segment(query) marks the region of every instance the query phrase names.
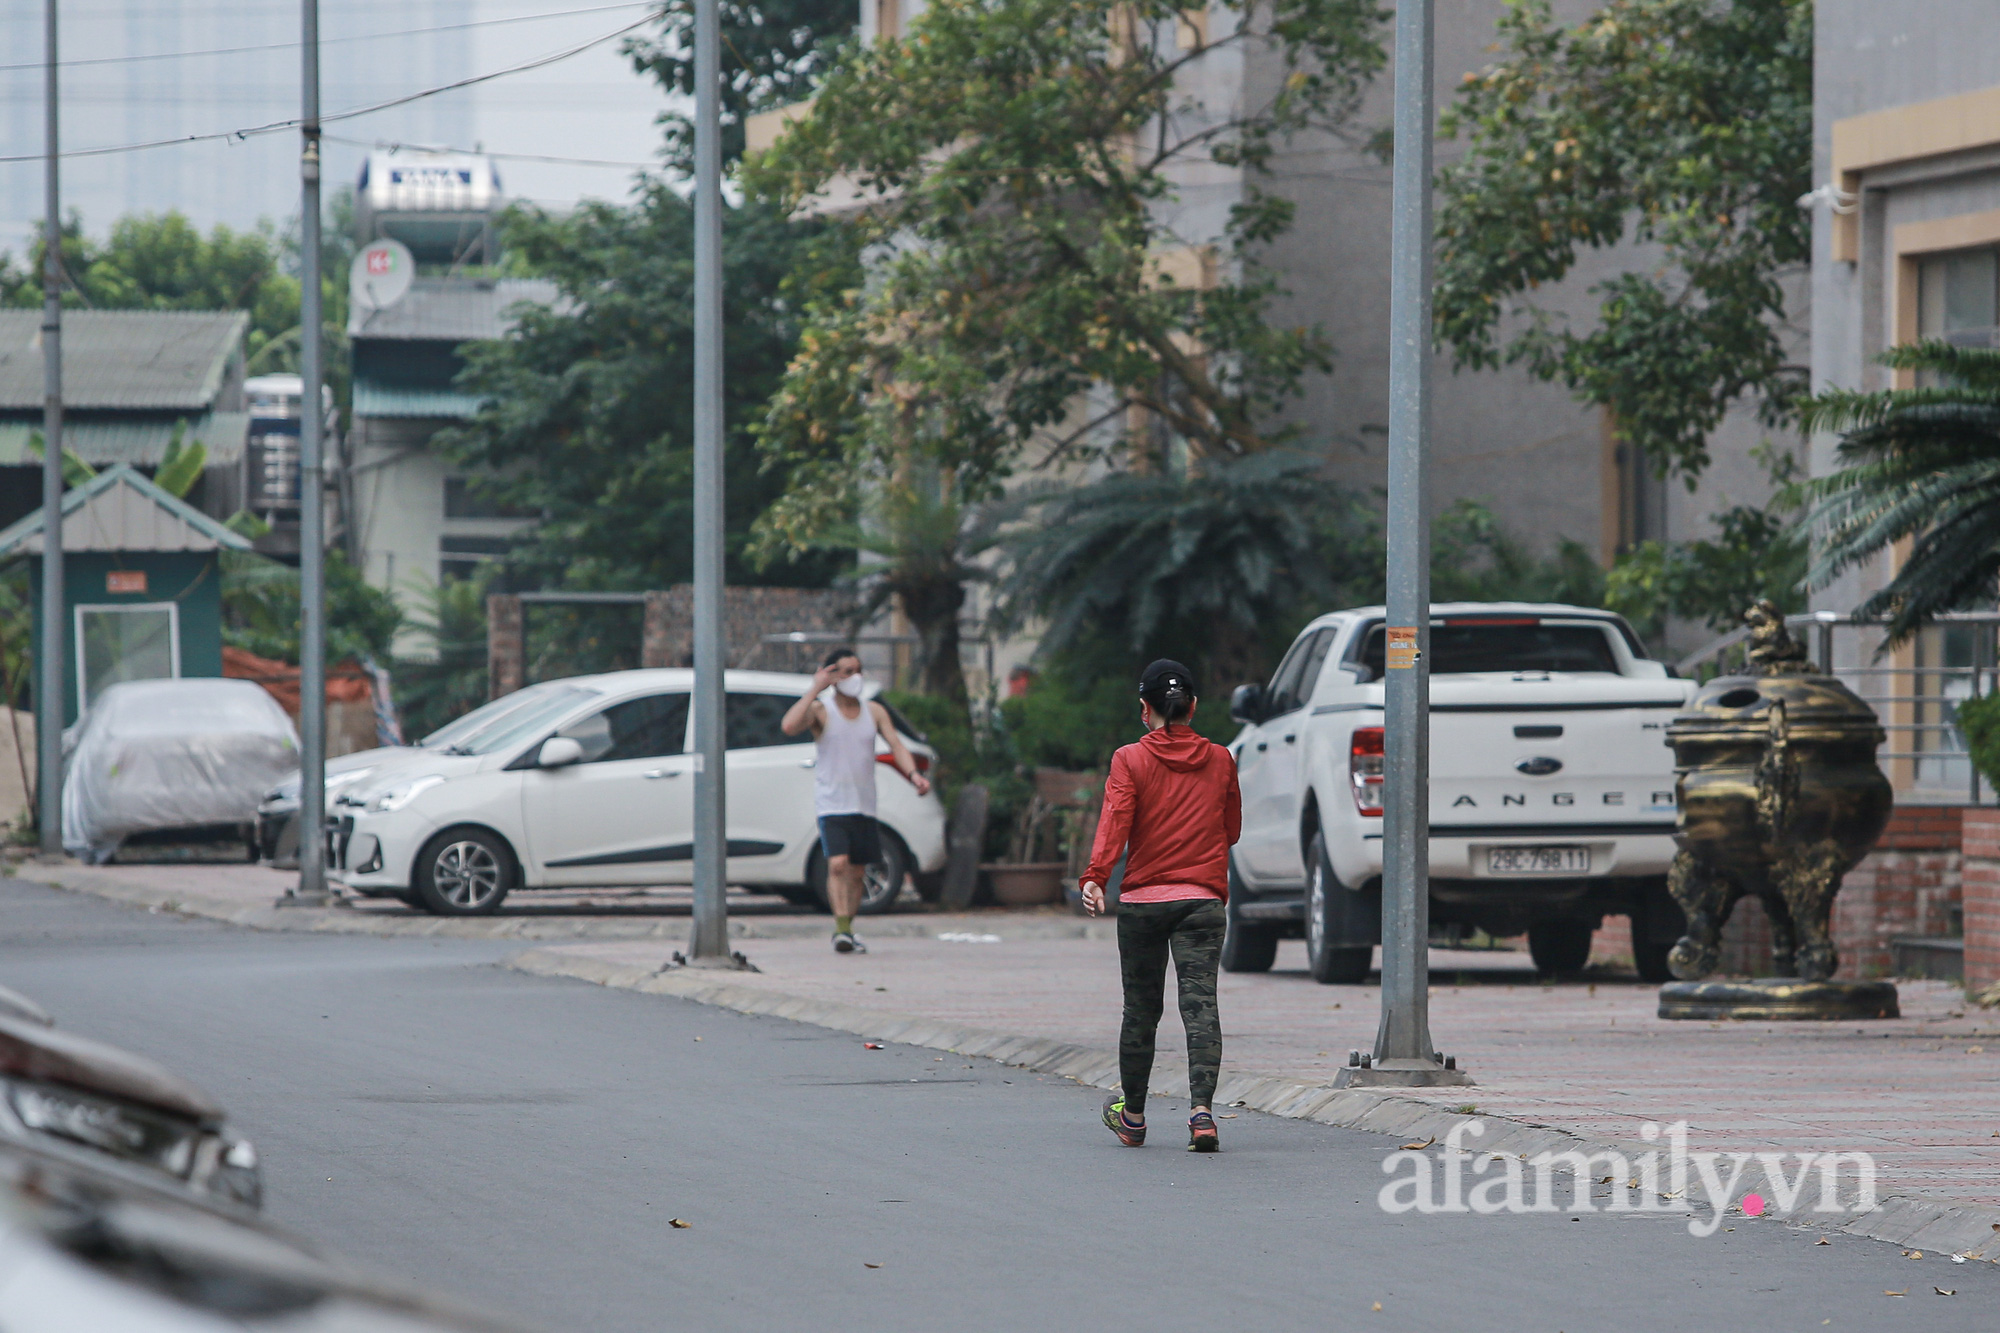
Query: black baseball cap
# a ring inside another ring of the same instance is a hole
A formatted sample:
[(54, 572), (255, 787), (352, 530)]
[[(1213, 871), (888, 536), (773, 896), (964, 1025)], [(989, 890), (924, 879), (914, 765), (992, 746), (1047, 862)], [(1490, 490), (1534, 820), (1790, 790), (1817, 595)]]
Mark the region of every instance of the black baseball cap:
[(1178, 686), (1192, 698), (1200, 694), (1193, 674), (1185, 665), (1170, 659), (1159, 659), (1147, 666), (1141, 677), (1139, 693), (1142, 697), (1150, 699)]

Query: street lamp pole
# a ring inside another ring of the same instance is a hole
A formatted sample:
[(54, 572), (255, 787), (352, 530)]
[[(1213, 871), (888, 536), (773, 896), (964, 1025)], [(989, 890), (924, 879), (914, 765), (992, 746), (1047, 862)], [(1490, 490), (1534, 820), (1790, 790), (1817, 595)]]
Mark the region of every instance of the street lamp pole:
[(301, 573), (300, 692), (301, 779), (298, 817), (300, 878), (296, 887), (279, 900), (282, 905), (322, 906), (329, 902), (324, 863), (325, 670), (323, 374), (321, 264), (321, 144), (317, 0), (302, 0), (301, 239), (300, 566)]
[(62, 734), (64, 719), (66, 622), (64, 588), (63, 527), (61, 301), (62, 276), (59, 157), (58, 33), (57, 0), (45, 0), (45, 208), (43, 273), (44, 311), (41, 329), (45, 388), (42, 477), (43, 551), (41, 606), (40, 682), (35, 692), (37, 751), (37, 817), (40, 859), (59, 860), (64, 852), (61, 834)]
[(719, 119), (720, 49), (718, 0), (695, 0), (695, 89), (696, 111), (694, 207), (694, 491), (693, 612), (694, 668), (693, 712), (696, 759), (694, 799), (694, 914), (688, 961), (697, 966), (727, 966), (734, 963), (728, 948), (726, 894), (726, 743), (724, 714), (723, 535), (724, 518), (720, 123)]
[(1428, 889), (1430, 533), (1428, 468), (1430, 439), (1432, 280), (1433, 0), (1399, 0), (1396, 6), (1388, 453), (1382, 1008), (1371, 1065), (1342, 1071), (1342, 1085), (1430, 1086), (1471, 1082), (1434, 1052), (1428, 1023)]

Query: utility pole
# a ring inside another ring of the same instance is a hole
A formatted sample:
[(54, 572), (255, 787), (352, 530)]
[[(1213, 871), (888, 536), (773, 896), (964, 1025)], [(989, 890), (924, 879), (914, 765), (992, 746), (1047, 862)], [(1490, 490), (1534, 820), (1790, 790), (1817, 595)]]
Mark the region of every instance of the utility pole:
[(1432, 284), (1433, 0), (1398, 0), (1396, 7), (1390, 337), (1390, 396), (1388, 465), (1382, 1008), (1371, 1066), (1342, 1070), (1341, 1086), (1429, 1086), (1470, 1083), (1468, 1076), (1446, 1065), (1433, 1048), (1428, 1021), (1428, 891), (1430, 530), (1428, 469), (1430, 438)]
[(280, 905), (324, 906), (332, 900), (326, 886), (324, 852), (325, 681), (324, 484), (320, 167), (321, 157), (317, 0), (302, 0), (301, 255), (300, 552), (301, 581), (300, 686), (301, 781), (299, 803), (299, 883), (278, 901)]
[(723, 527), (724, 523), (720, 125), (719, 121), (720, 45), (718, 0), (695, 0), (695, 76), (696, 122), (694, 208), (694, 600), (694, 670), (693, 713), (696, 756), (694, 803), (694, 908), (688, 962), (693, 966), (730, 967), (742, 965), (728, 948), (726, 894), (726, 776)]
[(62, 859), (61, 802), (63, 767), (61, 738), (65, 713), (65, 644), (68, 631), (64, 592), (63, 524), (61, 302), (62, 275), (59, 158), (58, 33), (57, 0), (45, 0), (45, 135), (44, 314), (41, 328), (45, 387), (42, 483), (43, 505), (40, 678), (35, 694), (37, 750), (37, 816), (40, 859)]

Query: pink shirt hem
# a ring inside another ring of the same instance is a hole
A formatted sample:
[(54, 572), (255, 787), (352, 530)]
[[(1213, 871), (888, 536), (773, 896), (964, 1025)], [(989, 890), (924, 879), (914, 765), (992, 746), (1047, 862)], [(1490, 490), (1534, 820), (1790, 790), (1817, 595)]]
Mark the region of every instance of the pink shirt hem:
[(1221, 900), (1225, 896), (1208, 886), (1189, 884), (1163, 884), (1134, 889), (1120, 889), (1119, 902), (1145, 904), (1206, 899)]

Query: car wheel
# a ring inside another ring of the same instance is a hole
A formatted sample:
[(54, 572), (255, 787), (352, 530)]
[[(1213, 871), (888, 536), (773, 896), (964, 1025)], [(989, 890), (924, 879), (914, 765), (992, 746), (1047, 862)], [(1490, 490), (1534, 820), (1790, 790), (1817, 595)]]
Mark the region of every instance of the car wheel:
[(1246, 923), (1240, 917), (1238, 909), (1245, 895), (1231, 855), (1229, 862), (1229, 895), (1226, 908), (1226, 929), (1220, 957), (1221, 970), (1233, 973), (1259, 973), (1269, 971), (1274, 964), (1280, 936), (1276, 927)]
[(487, 915), (496, 911), (513, 886), (516, 878), (515, 862), (510, 847), (495, 834), (479, 829), (450, 829), (432, 838), (418, 855), (414, 877), (414, 892), (418, 905), (431, 913), (447, 916)]
[(1594, 926), (1590, 921), (1571, 918), (1531, 922), (1528, 933), (1530, 953), (1538, 971), (1544, 975), (1572, 975), (1582, 971), (1589, 959)]
[(1321, 984), (1357, 984), (1366, 980), (1372, 963), (1373, 944), (1357, 944), (1353, 941), (1379, 933), (1379, 925), (1366, 921), (1368, 903), (1364, 896), (1348, 889), (1335, 878), (1325, 846), (1324, 833), (1316, 833), (1308, 850), (1308, 878), (1305, 909), (1309, 972)]
[[(908, 875), (911, 859), (900, 838), (884, 826), (880, 831), (880, 857), (865, 868), (862, 900), (857, 911), (862, 914), (871, 915), (889, 911), (899, 895)], [(828, 877), (826, 860), (822, 851), (815, 847), (808, 868), (809, 883), (814, 902), (824, 910), (832, 910), (827, 888)]]

